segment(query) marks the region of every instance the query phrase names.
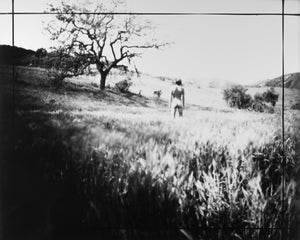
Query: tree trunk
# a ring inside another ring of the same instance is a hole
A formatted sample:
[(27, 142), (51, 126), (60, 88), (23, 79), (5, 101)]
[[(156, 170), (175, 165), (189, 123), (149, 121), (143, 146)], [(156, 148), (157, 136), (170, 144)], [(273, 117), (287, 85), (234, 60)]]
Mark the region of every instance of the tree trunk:
[(104, 90), (105, 88), (106, 81), (107, 75), (106, 73), (102, 73), (101, 75), (100, 73), (100, 90)]

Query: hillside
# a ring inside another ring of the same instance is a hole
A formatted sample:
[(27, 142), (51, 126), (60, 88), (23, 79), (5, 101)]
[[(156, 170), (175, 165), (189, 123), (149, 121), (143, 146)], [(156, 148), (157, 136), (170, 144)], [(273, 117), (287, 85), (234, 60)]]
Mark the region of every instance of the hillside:
[[(285, 76), (285, 87), (288, 88), (296, 89), (300, 89), (300, 72), (295, 73), (287, 74)], [(282, 85), (282, 81), (281, 76), (271, 79), (264, 80), (258, 83), (259, 86), (266, 87), (281, 87)]]
[[(30, 239), (68, 239), (70, 233), (88, 240), (97, 239), (135, 240), (158, 239), (188, 239), (180, 236), (167, 237), (164, 230), (161, 237), (153, 235), (145, 237), (143, 230), (156, 228), (177, 229), (184, 223), (190, 229), (200, 221), (206, 224), (204, 229), (215, 228), (225, 223), (225, 227), (240, 223), (234, 233), (251, 240), (254, 235), (248, 236), (238, 229), (256, 226), (258, 230), (266, 225), (253, 225), (266, 219), (273, 224), (275, 230), (279, 225), (278, 215), (269, 213), (276, 213), (280, 198), (274, 189), (275, 198), (264, 189), (270, 186), (278, 191), (280, 182), (276, 181), (281, 157), (280, 114), (254, 113), (249, 111), (227, 110), (219, 89), (193, 89), (187, 86), (187, 106), (182, 119), (171, 119), (167, 103), (135, 94), (121, 95), (109, 88), (101, 92), (95, 83), (99, 82), (99, 76), (68, 79), (64, 88), (56, 89), (17, 82), (15, 86), (15, 117), (7, 129), (14, 127), (14, 159), (3, 164), (4, 181), (8, 186), (2, 189), (7, 202), (3, 210), (4, 222), (10, 231), (6, 239), (22, 239), (11, 235), (21, 232), (23, 236), (35, 231), (37, 237)], [(290, 112), (285, 122), (287, 129), (295, 129), (295, 136), (287, 131), (286, 149), (296, 149), (296, 112)], [(168, 80), (164, 81), (142, 74), (135, 82), (135, 88), (142, 87), (146, 90), (150, 86), (157, 88), (163, 84), (171, 84)], [(28, 82), (35, 78), (39, 80), (39, 68), (16, 67), (18, 75)], [(103, 238), (102, 229), (124, 229), (143, 229), (134, 238), (124, 232)], [(206, 237), (213, 232), (209, 231), (200, 239), (232, 239), (233, 233), (225, 231)], [(288, 151), (286, 156), (288, 172), (296, 176), (293, 160), (297, 158), (295, 151)], [(295, 191), (293, 187), (286, 197), (293, 199)], [(112, 75), (108, 81), (111, 86), (115, 77)], [(252, 223), (252, 211), (258, 220)], [(294, 217), (295, 211), (291, 211), (288, 216)], [(266, 165), (258, 165), (263, 159)], [(83, 233), (94, 234), (91, 238)], [(267, 176), (276, 176), (275, 181)], [(287, 182), (289, 187), (294, 183)], [(289, 204), (286, 209), (292, 209)]]
[[(99, 74), (70, 78), (59, 88), (50, 87), (46, 69), (35, 67), (15, 66), (16, 77), (14, 87), (13, 110), (4, 116), (6, 133), (3, 141), (8, 157), (3, 159), (1, 169), (2, 195), (6, 198), (2, 213), (6, 231), (4, 239), (63, 239), (112, 239), (121, 240), (178, 239), (254, 239), (259, 238), (269, 240), (280, 234), (281, 214), (280, 181), (282, 152), (280, 103), (275, 106), (280, 108), (272, 114), (230, 109), (222, 98), (222, 90), (218, 88), (197, 88), (183, 78), (186, 95), (186, 106), (182, 119), (172, 119), (168, 106), (169, 91), (174, 79), (143, 74), (131, 76), (114, 72), (108, 77), (106, 91), (99, 91)], [(286, 149), (298, 149), (299, 110), (289, 110), (285, 112), (286, 140)], [(298, 158), (297, 151), (286, 151), (286, 172), (292, 176), (298, 176), (295, 162)], [(113, 88), (115, 82), (130, 77), (133, 83), (131, 93), (122, 94)], [(299, 202), (299, 197), (295, 195), (297, 185), (293, 179), (287, 179), (286, 185), (290, 188), (285, 197)], [(7, 82), (11, 82), (12, 73), (10, 66), (0, 64), (0, 70)], [(287, 201), (286, 219), (294, 219), (298, 212), (294, 210), (293, 201)], [(191, 235), (195, 225), (201, 227), (195, 238), (186, 238), (187, 234)], [(161, 100), (152, 95), (154, 90), (162, 90)], [(8, 92), (2, 102), (13, 101)], [(287, 105), (294, 96), (287, 93), (286, 98)], [(220, 226), (227, 231), (210, 231)], [(183, 233), (177, 230), (183, 226), (188, 230)], [(8, 91), (12, 88), (0, 88), (0, 92)], [(297, 225), (287, 221), (286, 227)], [(272, 225), (272, 232), (263, 232)], [(285, 92), (297, 92), (293, 88)], [(243, 231), (250, 228), (258, 230)], [(250, 91), (257, 92), (253, 87)]]
[[(148, 74), (142, 73), (138, 76), (132, 72), (126, 73), (122, 73), (117, 70), (113, 70), (107, 79), (107, 90), (113, 90), (116, 83), (122, 80), (130, 78), (131, 79), (132, 85), (129, 90), (133, 94), (152, 99), (157, 99), (157, 95), (152, 94), (156, 91), (163, 91), (159, 99), (165, 102), (168, 102), (170, 97), (170, 91), (173, 86), (175, 79), (166, 77), (159, 77)], [(186, 99), (187, 107), (190, 108), (202, 109), (220, 111), (233, 111), (227, 105), (222, 96), (222, 88), (216, 87), (198, 87), (197, 82), (192, 83), (187, 81), (187, 79), (183, 79), (184, 86), (186, 93)], [(16, 66), (15, 71), (16, 81), (38, 86), (51, 86), (51, 82), (49, 80), (49, 75), (46, 69), (37, 67), (20, 66)], [(71, 85), (75, 87), (87, 89), (92, 89), (92, 92), (99, 92), (100, 75), (96, 72), (91, 75), (83, 75), (76, 77), (64, 79), (66, 86)], [(288, 110), (291, 106), (299, 101), (298, 90), (290, 88), (285, 92), (287, 101), (286, 102), (286, 107)], [(8, 83), (12, 81), (12, 68), (8, 65), (0, 65), (0, 80)], [(249, 87), (249, 92), (253, 97), (256, 92), (263, 92), (267, 87)], [(281, 99), (281, 93), (280, 88), (275, 87), (275, 91), (279, 93), (279, 99)], [(279, 101), (275, 108), (280, 108), (281, 104)]]
[[(51, 66), (52, 62), (56, 60), (52, 58), (51, 52), (46, 55), (50, 58), (37, 57), (37, 52), (31, 50), (18, 47), (14, 47), (6, 45), (0, 45), (0, 64), (5, 65), (9, 65), (14, 64), (20, 66), (29, 66), (39, 68), (43, 68)], [(228, 80), (214, 78), (192, 77), (183, 78), (183, 83), (186, 87), (203, 88), (216, 88), (218, 89), (228, 87), (236, 83)], [(160, 82), (158, 85), (163, 85), (173, 83), (178, 79), (167, 76), (154, 76), (150, 74), (146, 73), (140, 73), (142, 78), (152, 79), (154, 78)], [(114, 70), (112, 75), (115, 79), (120, 77), (117, 75), (124, 75), (118, 70)], [(153, 90), (158, 90), (161, 86), (150, 86), (152, 92), (153, 94)], [(93, 75), (97, 75), (98, 73), (95, 66), (92, 66)], [(126, 75), (135, 75), (135, 72), (131, 71)]]
[(18, 47), (14, 47), (7, 45), (0, 45), (0, 64), (13, 64), (20, 65), (21, 63), (23, 58), (26, 57), (31, 56), (35, 54), (35, 51)]

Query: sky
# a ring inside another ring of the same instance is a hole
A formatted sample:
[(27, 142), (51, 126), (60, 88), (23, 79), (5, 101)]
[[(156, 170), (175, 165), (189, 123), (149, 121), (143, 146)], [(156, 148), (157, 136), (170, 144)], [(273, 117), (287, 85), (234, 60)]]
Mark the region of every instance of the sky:
[[(154, 75), (167, 76), (185, 79), (212, 79), (225, 80), (249, 84), (262, 80), (279, 76), (281, 72), (281, 16), (186, 16), (152, 15), (147, 17), (156, 27), (156, 37), (162, 41), (174, 43), (161, 50), (146, 50), (141, 58), (135, 59), (134, 62), (140, 71)], [(184, 1), (176, 0), (127, 0), (126, 12), (221, 12), (244, 13), (248, 12), (281, 13), (281, 0), (188, 0)], [(43, 30), (46, 23), (51, 19), (49, 15), (15, 15), (15, 45), (35, 50), (42, 47), (48, 49), (52, 44), (49, 40), (49, 35)], [(300, 17), (286, 16), (285, 21), (285, 73), (300, 72)], [(46, 9), (47, 3), (56, 2), (50, 0), (15, 0), (15, 12), (42, 12)], [(0, 30), (7, 34), (1, 34), (0, 44), (12, 44), (11, 34), (11, 15), (0, 15)], [(285, 13), (300, 13), (300, 0), (286, 0), (285, 7)], [(11, 0), (0, 0), (0, 12), (11, 12)]]

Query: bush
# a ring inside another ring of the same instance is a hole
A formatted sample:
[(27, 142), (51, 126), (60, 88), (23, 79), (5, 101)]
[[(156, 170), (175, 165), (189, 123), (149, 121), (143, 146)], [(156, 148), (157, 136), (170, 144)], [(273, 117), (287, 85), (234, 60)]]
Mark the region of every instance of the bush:
[(230, 107), (234, 107), (240, 109), (246, 109), (253, 110), (259, 112), (264, 112), (273, 113), (275, 105), (278, 100), (279, 95), (275, 92), (274, 88), (271, 88), (262, 93), (256, 93), (253, 98), (248, 94), (246, 93), (247, 89), (240, 85), (235, 85), (235, 86), (228, 88), (223, 91), (223, 97), (229, 105)]
[(273, 87), (271, 87), (271, 88), (264, 92), (262, 95), (264, 101), (269, 103), (274, 107), (275, 107), (277, 100), (278, 102), (279, 94), (276, 93)]
[(274, 111), (274, 105), (270, 104), (272, 105), (268, 104), (268, 103), (265, 98), (266, 92), (262, 93), (256, 93), (254, 96), (254, 101), (252, 102), (251, 109), (258, 112), (264, 112), (273, 113)]
[(256, 98), (252, 103), (252, 104), (250, 108), (250, 109), (255, 111), (258, 112), (265, 112), (272, 113), (274, 112), (274, 108), (271, 106), (270, 106), (263, 101), (258, 98)]
[(245, 109), (250, 107), (252, 103), (252, 96), (246, 93), (247, 89), (240, 85), (236, 85), (231, 87), (223, 90), (223, 97), (230, 107), (234, 107), (240, 109)]
[(64, 79), (68, 76), (66, 76), (65, 72), (57, 70), (53, 68), (52, 68), (48, 70), (48, 77), (50, 81), (50, 84), (56, 88), (60, 87), (61, 86), (62, 86)]
[(46, 57), (47, 53), (47, 50), (43, 48), (39, 48), (35, 53), (35, 56), (39, 58)]
[(264, 98), (262, 94), (260, 93), (256, 93), (254, 96), (254, 101), (257, 102), (263, 102), (264, 100)]
[(296, 110), (300, 110), (300, 102), (298, 102), (294, 104), (291, 106), (291, 109)]
[(50, 84), (56, 87), (61, 86), (65, 78), (69, 77), (78, 76), (84, 74), (85, 70), (89, 63), (86, 56), (77, 54), (78, 55), (71, 55), (62, 49), (55, 51), (47, 53), (46, 49), (41, 48), (36, 51), (35, 56), (31, 60), (31, 65), (33, 66), (40, 67), (48, 69), (48, 77), (50, 80)]
[(132, 84), (133, 83), (129, 80), (131, 79), (127, 79), (120, 81), (115, 84), (116, 87), (119, 91), (124, 92), (128, 92), (129, 88)]

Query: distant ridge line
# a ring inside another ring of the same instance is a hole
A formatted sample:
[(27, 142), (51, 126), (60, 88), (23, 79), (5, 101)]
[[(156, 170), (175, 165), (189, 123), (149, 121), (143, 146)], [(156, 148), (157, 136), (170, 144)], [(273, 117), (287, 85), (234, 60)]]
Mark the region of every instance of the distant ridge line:
[[(300, 72), (296, 72), (292, 73), (288, 73), (284, 75), (284, 87), (287, 88), (296, 89), (300, 90)], [(256, 86), (271, 87), (282, 87), (282, 76), (278, 76), (278, 77), (270, 79), (268, 79), (260, 81), (256, 84), (255, 84)]]

